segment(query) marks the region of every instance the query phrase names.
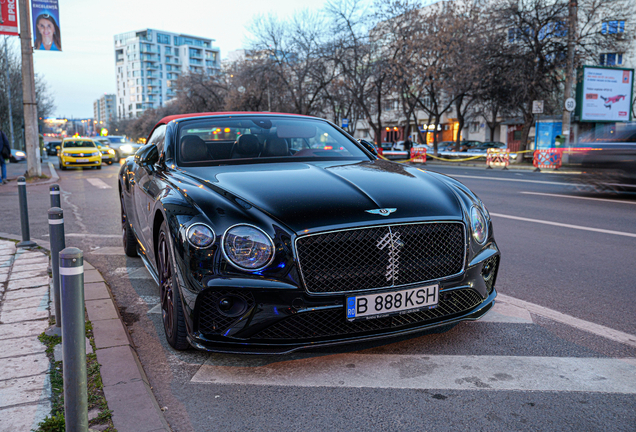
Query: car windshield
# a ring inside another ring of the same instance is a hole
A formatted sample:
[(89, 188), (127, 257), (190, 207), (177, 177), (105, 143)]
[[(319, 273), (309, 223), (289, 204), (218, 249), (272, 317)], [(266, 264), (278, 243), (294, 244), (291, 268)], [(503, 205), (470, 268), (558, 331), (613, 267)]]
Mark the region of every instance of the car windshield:
[(126, 138), (118, 136), (113, 136), (107, 138), (110, 143), (124, 143), (128, 142), (126, 139)]
[(95, 144), (91, 141), (80, 140), (78, 141), (66, 141), (63, 143), (63, 147), (66, 148), (78, 148), (91, 147), (95, 147)]
[(248, 160), (264, 162), (273, 158), (293, 161), (303, 158), (330, 160), (335, 159), (368, 159), (368, 155), (352, 140), (330, 124), (319, 119), (266, 116), (241, 117), (211, 118), (184, 122), (179, 129), (177, 158), (179, 163), (187, 165), (204, 164), (215, 164), (219, 161), (239, 160), (239, 164)]

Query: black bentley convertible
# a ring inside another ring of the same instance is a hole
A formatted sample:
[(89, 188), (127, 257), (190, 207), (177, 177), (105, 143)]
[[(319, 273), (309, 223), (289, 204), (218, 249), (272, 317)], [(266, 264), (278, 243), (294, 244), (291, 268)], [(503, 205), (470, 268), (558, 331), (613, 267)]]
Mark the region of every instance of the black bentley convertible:
[(500, 253), (494, 240), (490, 216), (482, 202), (462, 184), (442, 174), (378, 159), (373, 146), (356, 140), (328, 121), (306, 116), (254, 113), (210, 113), (166, 117), (156, 125), (144, 146), (121, 166), (119, 181), (124, 248), (129, 257), (139, 254), (159, 286), (163, 322), (168, 343), (178, 350), (189, 346), (212, 351), (246, 353), (283, 353), (307, 347), (387, 337), (482, 317), (494, 304), (495, 288)]

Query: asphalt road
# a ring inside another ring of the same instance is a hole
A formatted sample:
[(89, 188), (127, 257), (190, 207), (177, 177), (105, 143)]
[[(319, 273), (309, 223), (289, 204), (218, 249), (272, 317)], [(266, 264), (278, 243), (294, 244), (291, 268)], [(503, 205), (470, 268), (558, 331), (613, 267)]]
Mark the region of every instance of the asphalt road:
[[(496, 238), (503, 255), (496, 287), (501, 296), (496, 310), (481, 320), (425, 334), (368, 344), (299, 352), (288, 356), (228, 356), (195, 351), (175, 352), (166, 345), (158, 307), (158, 291), (139, 258), (126, 258), (121, 247), (116, 165), (96, 170), (59, 172), (68, 245), (82, 248), (86, 260), (100, 270), (111, 287), (167, 421), (175, 431), (248, 430), (360, 430), (364, 431), (427, 430), (601, 430), (636, 431), (636, 345), (617, 341), (611, 330), (636, 335), (634, 252), (636, 248), (636, 200), (630, 197), (594, 195), (578, 192), (568, 183), (567, 174), (490, 170), (429, 165), (430, 169), (450, 174), (477, 192), (492, 214)], [(47, 238), (48, 185), (28, 187), (32, 238)], [(20, 233), (16, 183), (0, 186), (0, 232)]]

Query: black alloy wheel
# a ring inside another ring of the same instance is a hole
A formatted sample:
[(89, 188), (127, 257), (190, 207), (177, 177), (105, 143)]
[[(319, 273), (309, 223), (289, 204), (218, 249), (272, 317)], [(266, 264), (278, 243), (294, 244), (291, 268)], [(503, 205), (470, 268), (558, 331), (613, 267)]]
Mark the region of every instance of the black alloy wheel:
[(120, 196), (121, 213), (122, 231), (122, 238), (124, 250), (126, 255), (130, 257), (137, 257), (138, 255), (136, 246), (137, 242), (133, 231), (127, 219), (127, 215), (125, 211), (123, 191)]
[(160, 287), (160, 294), (162, 318), (167, 341), (175, 350), (184, 350), (190, 347), (187, 336), (184, 313), (181, 304), (181, 300), (175, 280), (174, 270), (172, 258), (172, 254), (166, 222), (164, 221), (161, 226), (158, 238), (157, 249), (157, 259)]

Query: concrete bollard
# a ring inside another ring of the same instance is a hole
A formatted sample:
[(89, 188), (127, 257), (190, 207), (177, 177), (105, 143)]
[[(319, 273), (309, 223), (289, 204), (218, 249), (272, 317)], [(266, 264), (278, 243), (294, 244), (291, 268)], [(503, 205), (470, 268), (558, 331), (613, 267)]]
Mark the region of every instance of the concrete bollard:
[(62, 338), (63, 351), (64, 397), (64, 402), (66, 425), (66, 432), (88, 432), (88, 409), (85, 330), (84, 281), (83, 252), (77, 248), (68, 247), (59, 253), (59, 263), (61, 294), (61, 312), (63, 317)]
[(22, 176), (18, 178), (18, 189), (20, 210), (21, 224), (22, 238), (22, 242), (18, 243), (16, 247), (23, 248), (29, 248), (37, 246), (37, 244), (30, 240), (29, 219), (28, 214), (28, 208), (26, 188), (26, 178)]
[(64, 227), (63, 210), (58, 207), (54, 207), (48, 210), (48, 216), (51, 253), (51, 266), (53, 282), (53, 294), (55, 310), (55, 327), (60, 328), (62, 325), (60, 284), (59, 263), (59, 254), (61, 250), (65, 249), (65, 240)]
[(56, 207), (61, 208), (60, 191), (59, 185), (58, 184), (54, 184), (50, 186), (50, 198), (51, 206), (52, 208)]

